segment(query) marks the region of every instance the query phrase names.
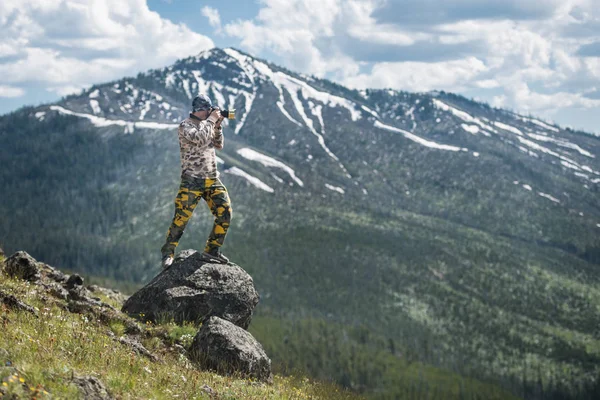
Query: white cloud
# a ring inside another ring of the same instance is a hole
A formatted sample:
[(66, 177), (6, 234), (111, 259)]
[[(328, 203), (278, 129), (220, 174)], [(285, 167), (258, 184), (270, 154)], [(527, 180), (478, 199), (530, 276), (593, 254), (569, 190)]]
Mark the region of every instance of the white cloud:
[(433, 63), (416, 62), (376, 63), (370, 73), (346, 78), (345, 83), (351, 87), (362, 88), (396, 88), (400, 85), (402, 89), (412, 91), (449, 90), (468, 86), (474, 77), (486, 71), (488, 67), (481, 61), (473, 56), (463, 60)]
[(208, 6), (204, 6), (201, 10), (202, 15), (206, 17), (207, 18), (209, 23), (212, 27), (217, 29), (220, 30), (221, 26), (221, 21), (219, 11), (216, 9)]
[(4, 85), (0, 85), (0, 97), (11, 98), (24, 96), (25, 92), (23, 89), (16, 87)]
[(590, 45), (586, 49), (586, 58), (577, 54), (582, 45), (600, 42), (600, 8), (597, 0), (522, 0), (518, 2), (495, 0), (483, 3), (475, 0), (408, 0), (401, 2), (390, 0), (263, 0), (258, 14), (253, 20), (238, 20), (224, 25), (224, 33), (240, 39), (241, 47), (253, 53), (272, 52), (280, 56), (287, 67), (306, 73), (328, 77), (355, 88), (374, 87), (422, 91), (436, 89), (460, 92), (466, 91), (494, 104), (519, 110), (536, 112), (548, 117), (560, 110), (570, 107), (589, 109), (600, 106), (600, 100), (584, 97), (589, 87), (600, 87), (600, 57), (590, 57)]
[[(344, 67), (340, 65), (340, 58), (348, 62), (352, 60), (333, 49), (328, 52), (322, 51), (315, 42), (321, 39), (328, 40), (334, 36), (336, 20), (342, 12), (341, 2), (337, 0), (264, 0), (263, 5), (254, 21), (240, 20), (225, 25), (224, 30), (226, 34), (240, 39), (242, 47), (254, 53), (258, 53), (264, 50), (271, 50), (285, 58), (288, 65), (296, 70), (321, 76), (328, 72), (345, 71)], [(348, 1), (347, 7), (351, 8), (357, 1)], [(351, 67), (352, 71), (358, 69)]]
[(5, 82), (13, 86), (37, 84), (59, 94), (66, 94), (92, 84), (135, 74), (141, 70), (163, 66), (194, 53), (213, 47), (212, 39), (192, 31), (185, 25), (172, 23), (149, 9), (145, 0), (59, 0), (51, 1), (29, 0), (5, 0), (0, 3), (0, 33), (3, 39), (0, 45), (0, 56), (9, 56), (0, 66), (0, 74)]

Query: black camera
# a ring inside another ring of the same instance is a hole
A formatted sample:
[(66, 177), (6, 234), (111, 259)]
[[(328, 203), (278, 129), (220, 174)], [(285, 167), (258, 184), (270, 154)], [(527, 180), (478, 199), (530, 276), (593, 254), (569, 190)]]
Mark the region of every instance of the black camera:
[[(235, 109), (229, 109), (224, 110), (220, 110), (220, 115), (227, 119), (235, 119)], [(211, 114), (215, 109), (216, 108), (211, 108)]]

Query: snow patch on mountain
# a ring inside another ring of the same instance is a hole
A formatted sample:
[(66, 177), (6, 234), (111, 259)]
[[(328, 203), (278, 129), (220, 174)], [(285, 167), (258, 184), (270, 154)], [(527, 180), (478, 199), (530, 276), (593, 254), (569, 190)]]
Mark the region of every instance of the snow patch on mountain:
[(89, 101), (90, 107), (91, 107), (94, 114), (100, 114), (102, 111), (97, 100), (91, 100)]
[(531, 118), (521, 117), (520, 119), (525, 122), (529, 122), (539, 126), (547, 130), (549, 130), (557, 133), (561, 131), (558, 128), (551, 126), (543, 122), (536, 119)]
[(379, 121), (375, 121), (374, 126), (377, 128), (388, 130), (394, 132), (400, 133), (409, 139), (417, 143), (427, 147), (436, 149), (452, 151), (465, 151), (468, 149), (454, 146), (437, 143), (429, 140), (424, 139), (407, 131), (384, 124)]
[(253, 104), (255, 97), (255, 93), (251, 94), (244, 92), (243, 91), (243, 95), (245, 99), (245, 103), (244, 108), (245, 108), (245, 112), (242, 117), (237, 124), (234, 133), (237, 134), (240, 132), (249, 114)]
[(542, 197), (546, 198), (556, 203), (560, 203), (560, 201), (556, 198), (548, 194), (540, 192), (537, 193)]
[(527, 137), (528, 136), (538, 141), (548, 142), (553, 143), (559, 146), (567, 148), (578, 151), (579, 153), (583, 155), (591, 158), (595, 158), (595, 155), (575, 144), (567, 141), (566, 140), (556, 139), (549, 136), (542, 135), (530, 133), (527, 133)]
[(325, 187), (330, 190), (335, 191), (342, 194), (345, 194), (345, 192), (343, 188), (336, 186), (330, 185), (332, 184), (325, 183)]
[[(487, 131), (495, 133), (499, 133), (489, 125), (465, 112), (449, 105), (437, 99), (432, 99), (434, 106), (444, 111), (449, 112), (460, 119), (469, 124), (475, 124)], [(490, 136), (490, 134), (482, 130), (483, 135)]]
[(191, 99), (192, 99), (192, 94), (191, 94), (189, 81), (187, 79), (183, 79), (182, 82), (183, 87), (188, 98)]
[(555, 152), (528, 139), (526, 139), (520, 136), (517, 136), (517, 139), (523, 144), (535, 150), (551, 155), (560, 159), (562, 165), (575, 170), (580, 171), (582, 170), (599, 175), (600, 173), (590, 168), (589, 166), (581, 165), (575, 161), (565, 156)]
[(251, 184), (256, 187), (260, 189), (270, 193), (274, 193), (274, 189), (260, 180), (256, 177), (251, 175), (239, 168), (234, 166), (224, 171), (226, 173), (233, 175), (239, 176), (247, 180)]
[(509, 132), (514, 133), (519, 136), (524, 136), (523, 132), (520, 130), (510, 125), (505, 124), (498, 121), (494, 121), (493, 124), (497, 127)]
[(151, 101), (147, 100), (144, 103), (144, 105), (140, 112), (139, 120), (143, 120), (146, 114), (150, 109), (151, 105)]
[(61, 114), (74, 116), (87, 119), (96, 127), (105, 127), (113, 125), (126, 127), (130, 133), (133, 128), (152, 129), (174, 129), (178, 128), (179, 124), (171, 124), (152, 122), (134, 122), (122, 120), (113, 120), (88, 114), (75, 112), (64, 108), (60, 106), (53, 105), (48, 108)]
[(242, 148), (237, 150), (237, 153), (246, 159), (258, 162), (267, 167), (272, 167), (281, 169), (287, 173), (300, 187), (304, 187), (304, 183), (296, 175), (294, 170), (287, 165), (280, 161), (261, 153), (249, 148)]
[(376, 118), (380, 118), (377, 112), (363, 105), (361, 105), (361, 109), (367, 112)]
[(201, 72), (197, 70), (192, 70), (194, 71), (191, 71), (193, 76), (195, 80), (196, 81), (192, 83), (191, 87), (195, 89), (195, 93), (197, 93), (189, 97), (191, 98), (195, 97), (197, 94), (202, 93), (208, 94), (209, 88), (210, 90), (210, 86), (201, 76)]
[(475, 125), (468, 125), (463, 123), (461, 126), (464, 130), (474, 135), (476, 135), (480, 130), (479, 126)]

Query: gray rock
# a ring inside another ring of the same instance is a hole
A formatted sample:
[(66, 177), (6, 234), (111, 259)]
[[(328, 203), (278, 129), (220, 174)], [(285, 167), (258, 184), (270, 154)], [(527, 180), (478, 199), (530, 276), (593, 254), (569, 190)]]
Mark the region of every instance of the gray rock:
[(152, 361), (157, 362), (158, 358), (148, 350), (138, 341), (135, 338), (123, 336), (118, 339), (120, 343), (129, 347), (137, 353), (144, 356), (148, 358)]
[(87, 288), (90, 292), (97, 294), (101, 294), (114, 301), (122, 305), (124, 303), (128, 296), (127, 296), (116, 290), (112, 289), (104, 288), (97, 285), (88, 285)]
[(4, 304), (8, 307), (16, 311), (25, 311), (37, 316), (37, 311), (32, 307), (21, 301), (14, 296), (4, 292), (0, 290), (0, 304)]
[(51, 280), (52, 280), (58, 283), (64, 283), (67, 279), (67, 275), (66, 275), (60, 271), (49, 265), (44, 263), (38, 263), (39, 266), (44, 276)]
[(50, 283), (44, 285), (45, 288), (48, 292), (51, 295), (62, 300), (67, 300), (69, 294), (68, 294), (67, 290), (64, 289), (63, 286), (58, 283), (54, 282), (50, 282)]
[(94, 377), (90, 376), (84, 376), (80, 377), (75, 377), (72, 382), (77, 386), (82, 394), (82, 398), (89, 400), (112, 400), (113, 398), (100, 380)]
[(201, 388), (205, 393), (212, 397), (212, 396), (216, 396), (216, 392), (209, 386), (206, 384), (204, 384)]
[(245, 329), (249, 326), (253, 310), (260, 299), (254, 287), (252, 278), (240, 267), (231, 263), (226, 265), (222, 264), (205, 263), (198, 252), (195, 252), (184, 258), (179, 255), (169, 269), (163, 271), (148, 284), (133, 295), (124, 303), (122, 311), (136, 317), (143, 315), (142, 318), (156, 322), (173, 319), (179, 323), (186, 321), (196, 322), (202, 321), (211, 316), (218, 316), (235, 324)]
[(23, 251), (19, 251), (7, 258), (4, 264), (4, 270), (7, 275), (17, 277), (17, 278), (33, 282), (39, 281), (41, 277), (39, 265), (37, 261), (27, 253)]
[(239, 374), (246, 377), (251, 377), (261, 381), (272, 382), (271, 362), (260, 345), (249, 332), (229, 322), (217, 317), (211, 317), (204, 323), (195, 337), (189, 352), (191, 360), (197, 363), (200, 367), (224, 374)]
[(83, 285), (84, 281), (83, 277), (77, 274), (73, 274), (67, 279), (66, 284), (65, 284), (67, 289), (72, 289), (76, 287), (81, 286)]
[(102, 304), (98, 306), (89, 302), (83, 301), (69, 301), (67, 305), (67, 309), (69, 312), (82, 314), (91, 316), (92, 318), (97, 319), (106, 324), (117, 321), (123, 324), (125, 328), (125, 333), (134, 335), (138, 335), (142, 333), (142, 328), (138, 325), (137, 321), (122, 314), (107, 304)]

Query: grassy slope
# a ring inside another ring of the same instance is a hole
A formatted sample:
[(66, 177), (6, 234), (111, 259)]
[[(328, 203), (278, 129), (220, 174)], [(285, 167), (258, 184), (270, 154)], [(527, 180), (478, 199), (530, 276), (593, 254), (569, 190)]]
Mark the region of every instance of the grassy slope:
[[(61, 307), (58, 301), (43, 299), (39, 287), (0, 275), (0, 288), (39, 309), (39, 319), (26, 312), (12, 312), (4, 307), (0, 309), (2, 332), (0, 336), (0, 348), (8, 349), (10, 362), (15, 368), (4, 367), (0, 369), (0, 378), (7, 393), (36, 398), (78, 398), (78, 391), (70, 382), (73, 374), (94, 375), (104, 382), (110, 392), (118, 398), (143, 398), (170, 399), (176, 397), (191, 399), (210, 398), (202, 389), (203, 385), (208, 385), (216, 392), (219, 399), (300, 399), (307, 398), (352, 399), (356, 396), (331, 384), (316, 382), (300, 376), (275, 376), (273, 386), (237, 377), (224, 377), (213, 373), (196, 370), (185, 358), (169, 351), (169, 345), (152, 332), (166, 332), (171, 340), (183, 343), (195, 332), (195, 328), (178, 327), (172, 324), (146, 327), (146, 339), (142, 342), (165, 362), (153, 362), (133, 352), (128, 348), (116, 343), (107, 333), (108, 329), (119, 335), (124, 328), (115, 322), (106, 326), (83, 315), (69, 313)], [(3, 366), (9, 360), (2, 360)]]

